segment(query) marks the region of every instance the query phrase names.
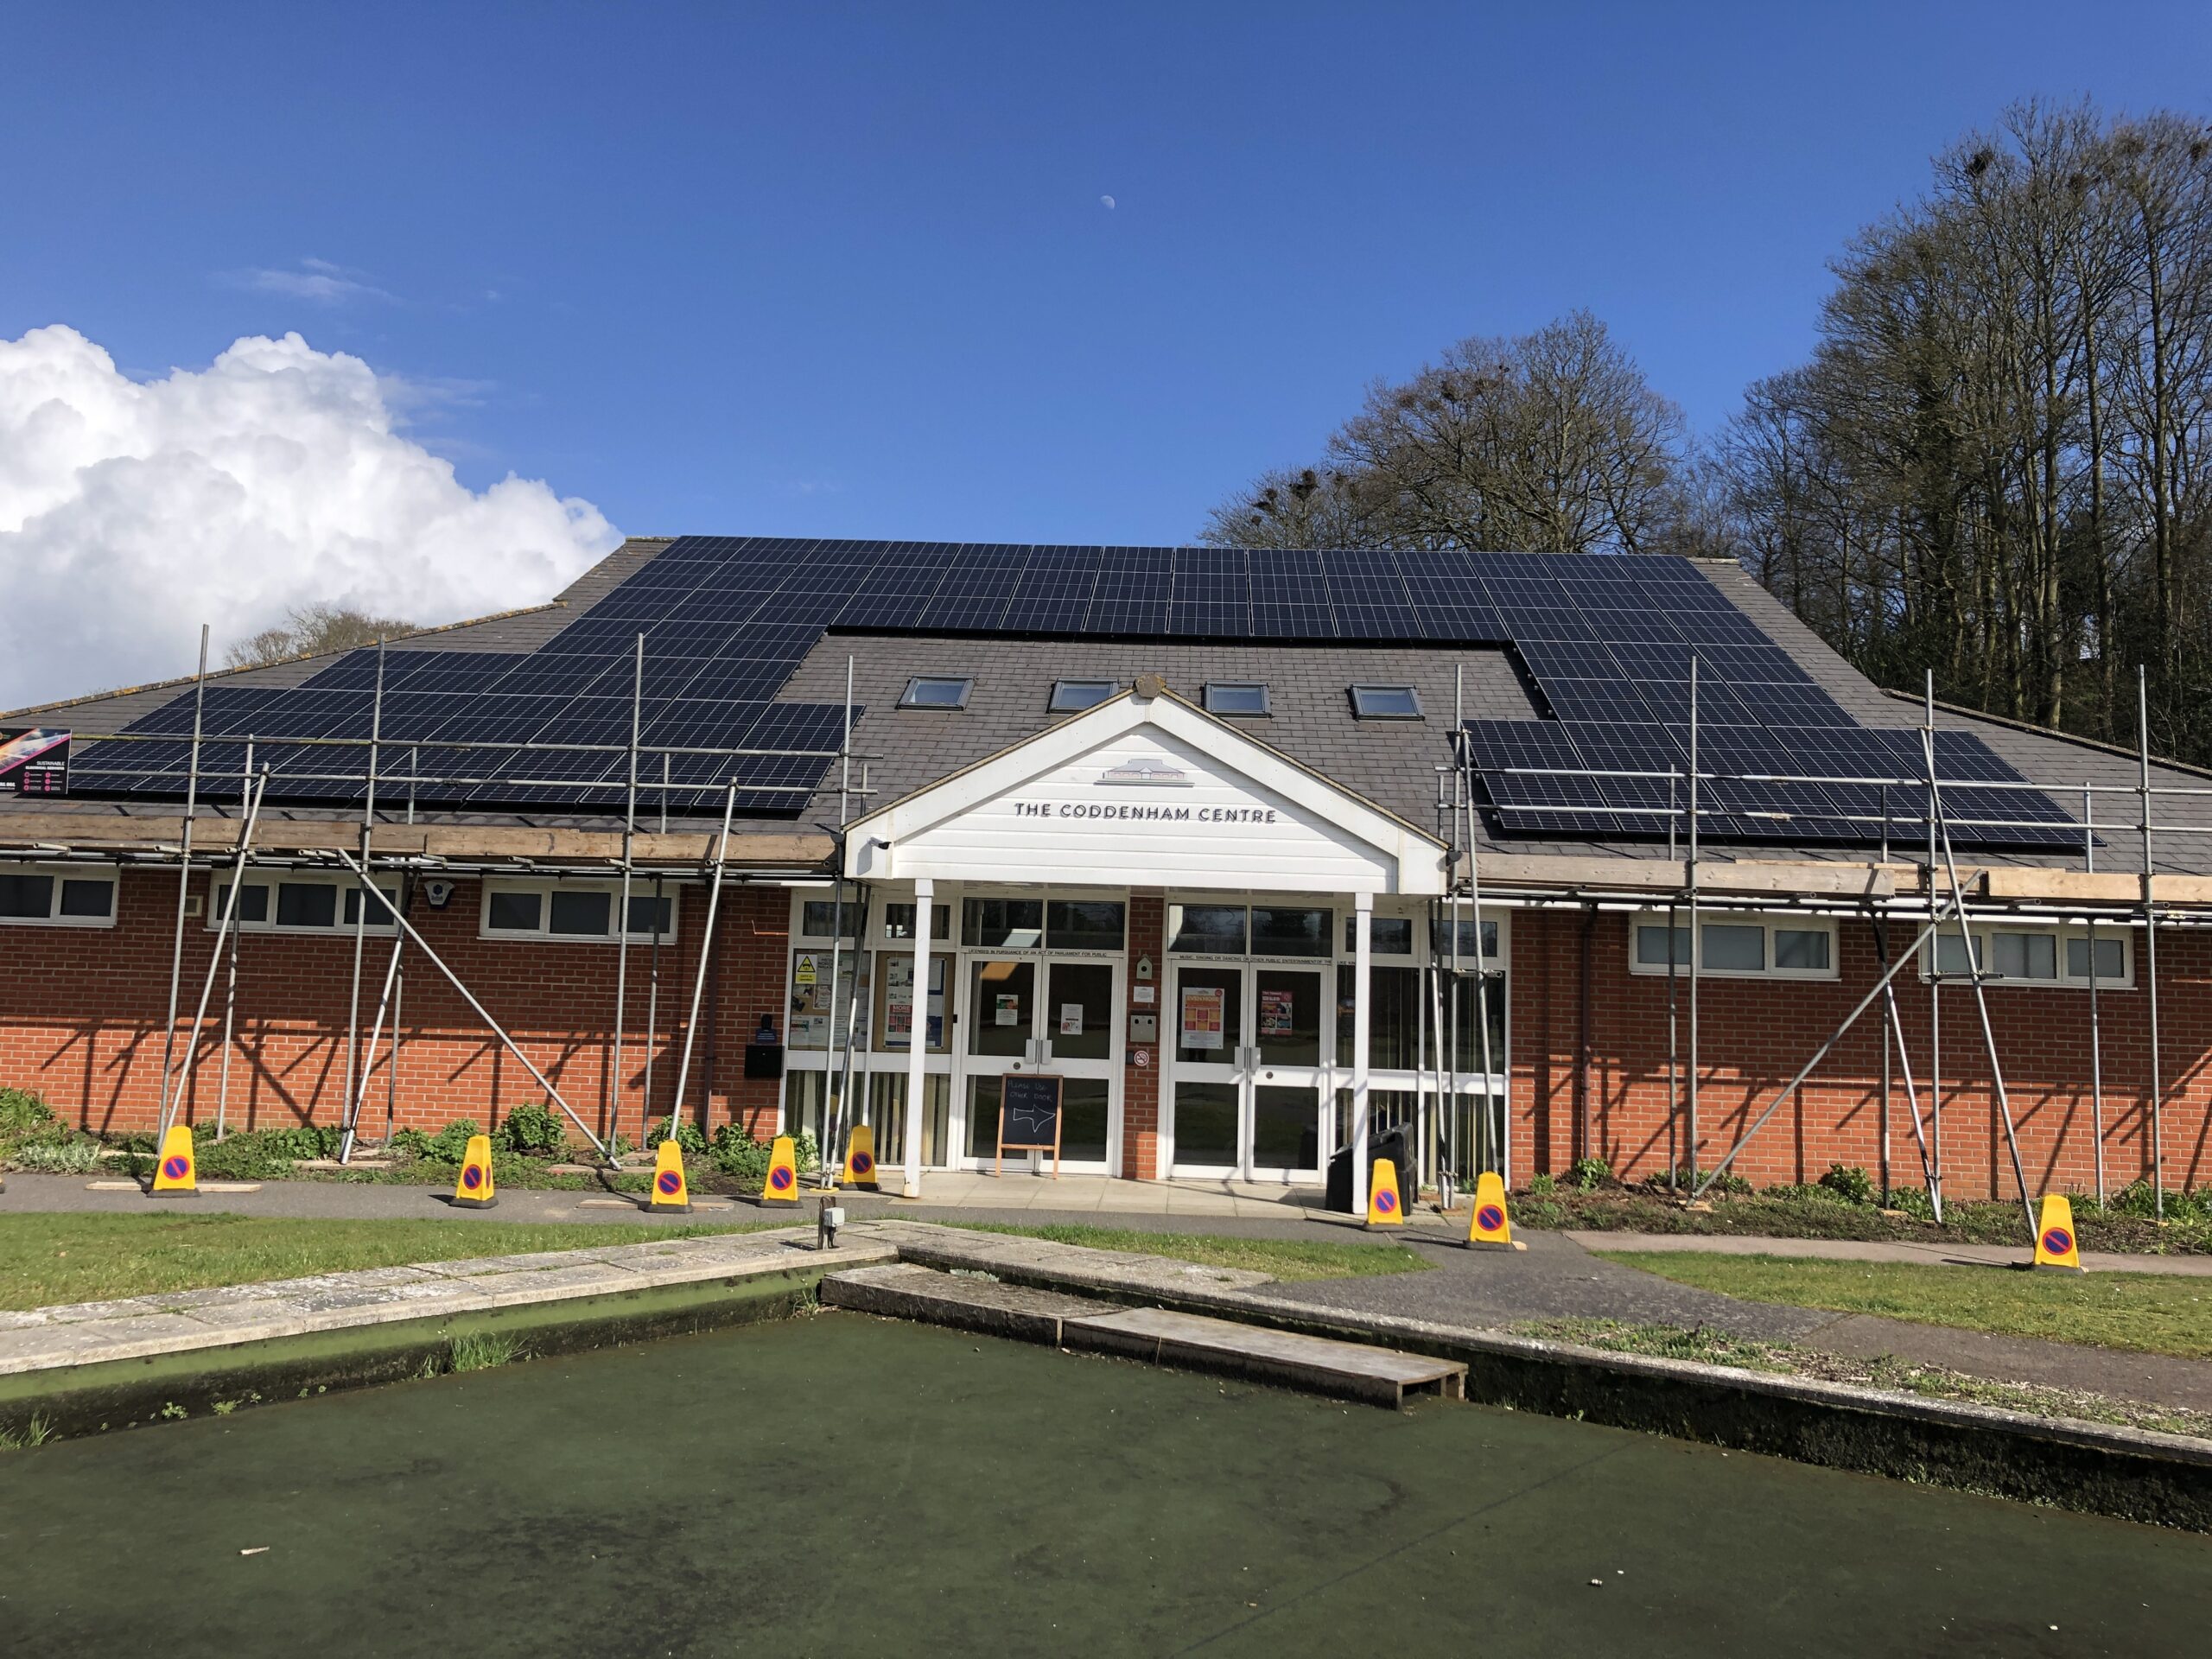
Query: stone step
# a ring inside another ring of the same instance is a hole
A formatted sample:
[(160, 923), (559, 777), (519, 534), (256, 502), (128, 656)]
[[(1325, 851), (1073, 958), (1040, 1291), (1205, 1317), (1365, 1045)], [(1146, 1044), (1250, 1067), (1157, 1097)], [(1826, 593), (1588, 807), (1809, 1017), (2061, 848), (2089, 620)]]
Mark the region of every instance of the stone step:
[(1061, 1345), (1063, 1322), (1071, 1317), (1109, 1312), (1111, 1305), (1061, 1293), (1008, 1284), (978, 1275), (950, 1274), (912, 1264), (888, 1263), (848, 1270), (825, 1277), (819, 1288), (820, 1300), (826, 1305), (884, 1316), (946, 1325), (1022, 1340)]
[(1062, 1344), (1247, 1378), (1398, 1408), (1409, 1393), (1431, 1393), (1449, 1399), (1464, 1399), (1466, 1363), (1160, 1309), (1127, 1309), (1064, 1320)]

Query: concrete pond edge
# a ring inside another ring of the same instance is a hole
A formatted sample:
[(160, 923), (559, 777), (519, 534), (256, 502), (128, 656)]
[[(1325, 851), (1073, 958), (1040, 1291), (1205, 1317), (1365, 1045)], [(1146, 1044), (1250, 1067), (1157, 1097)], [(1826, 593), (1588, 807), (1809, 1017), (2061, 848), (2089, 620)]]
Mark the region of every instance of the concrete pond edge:
[[(655, 1246), (441, 1264), (459, 1294), (498, 1275), (503, 1292), (456, 1296), (433, 1308), (404, 1297), (367, 1301), (276, 1327), (251, 1323), (122, 1351), (90, 1344), (79, 1358), (0, 1367), (0, 1428), (19, 1438), (35, 1416), (52, 1437), (67, 1438), (416, 1377), (449, 1354), (457, 1337), (508, 1337), (537, 1358), (793, 1315), (821, 1301), (822, 1280), (842, 1269), (897, 1262), (1120, 1306), (1155, 1307), (1465, 1363), (1467, 1401), (2044, 1506), (2212, 1534), (2212, 1443), (2158, 1432), (2034, 1416), (1990, 1406), (1656, 1357), (1300, 1302), (1276, 1294), (1264, 1274), (927, 1223), (881, 1219), (849, 1228), (843, 1248), (818, 1255), (791, 1235), (725, 1235), (673, 1251)], [(288, 1286), (326, 1286), (349, 1274), (162, 1297), (164, 1312), (191, 1295), (213, 1306), (272, 1300)], [(1034, 1320), (994, 1334), (1051, 1343), (1053, 1320)], [(0, 1316), (0, 1344), (35, 1316)], [(543, 1293), (531, 1296), (517, 1282), (541, 1272)], [(563, 1266), (569, 1255), (590, 1260), (590, 1274)], [(612, 1256), (635, 1276), (611, 1281)]]

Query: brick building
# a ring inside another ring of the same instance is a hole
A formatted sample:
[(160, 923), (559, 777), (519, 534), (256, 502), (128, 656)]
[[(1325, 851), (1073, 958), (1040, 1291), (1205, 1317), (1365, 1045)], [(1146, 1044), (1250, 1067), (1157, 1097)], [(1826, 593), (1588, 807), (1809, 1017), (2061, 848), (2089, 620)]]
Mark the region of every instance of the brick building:
[[(1921, 1186), (1935, 1158), (1954, 1196), (2013, 1191), (1999, 1076), (2030, 1191), (2206, 1179), (2212, 963), (2195, 921), (2212, 899), (2201, 836), (2154, 831), (2156, 939), (2146, 931), (2138, 759), (2095, 745), (1944, 709), (1936, 715), (1936, 808), (1914, 759), (1928, 710), (1865, 682), (1735, 568), (1677, 560), (789, 543), (632, 540), (552, 605), (354, 652), (16, 713), (20, 792), (0, 797), (0, 1083), (33, 1088), (89, 1129), (357, 1120), (365, 1139), (554, 1099), (589, 1134), (639, 1136), (649, 1115), (830, 1132), (859, 1116), (909, 1173), (992, 1160), (1008, 1079), (1058, 1077), (1067, 1166), (1133, 1177), (1316, 1180), (1333, 1154), (1403, 1129), (1427, 1175), (1503, 1165), (1514, 1180), (1598, 1156), (1626, 1175), (1719, 1161), (1764, 1113), (1732, 1166), (1758, 1183), (1811, 1179), (1838, 1160)], [(1696, 859), (1690, 859), (1689, 658), (1698, 673)], [(2158, 765), (2153, 790), (2202, 788), (2199, 774)], [(2189, 822), (2187, 797), (2157, 798), (2157, 821)]]

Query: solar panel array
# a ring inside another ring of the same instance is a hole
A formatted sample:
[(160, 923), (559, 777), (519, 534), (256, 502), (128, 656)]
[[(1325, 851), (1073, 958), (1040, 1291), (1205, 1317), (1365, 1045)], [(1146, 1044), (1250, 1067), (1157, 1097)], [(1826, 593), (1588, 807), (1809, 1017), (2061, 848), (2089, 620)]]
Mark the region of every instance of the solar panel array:
[[(384, 786), (426, 807), (612, 809), (625, 798), (636, 638), (645, 636), (640, 739), (645, 782), (658, 785), (665, 756), (671, 812), (713, 811), (734, 777), (747, 816), (795, 817), (826, 773), (844, 718), (841, 704), (776, 700), (800, 662), (829, 629), (962, 635), (1371, 645), (1514, 645), (1559, 720), (1477, 724), (1477, 757), (1545, 756), (1529, 764), (1657, 771), (1678, 765), (1689, 654), (1700, 654), (1701, 718), (1732, 755), (1797, 772), (1796, 753), (1842, 754), (1835, 743), (1895, 735), (1865, 732), (1691, 564), (1680, 559), (1463, 553), (957, 544), (692, 537), (675, 541), (541, 647), (526, 653), (403, 648), (385, 653), (381, 771), (416, 774), (414, 785)], [(284, 800), (358, 803), (375, 699), (377, 652), (357, 651), (294, 687), (216, 685), (207, 691), (202, 788), (235, 796), (249, 734)], [(1511, 833), (1664, 837), (1664, 779), (1546, 780), (1490, 776), (1500, 826)], [(72, 780), (82, 793), (181, 795), (194, 703), (188, 692), (127, 728), (167, 740), (88, 748)], [(1745, 786), (1707, 832), (1802, 840), (1811, 820), (1775, 817), (1777, 796)], [(2016, 777), (1976, 743), (1962, 760)], [(474, 742), (549, 745), (527, 751), (456, 747)]]

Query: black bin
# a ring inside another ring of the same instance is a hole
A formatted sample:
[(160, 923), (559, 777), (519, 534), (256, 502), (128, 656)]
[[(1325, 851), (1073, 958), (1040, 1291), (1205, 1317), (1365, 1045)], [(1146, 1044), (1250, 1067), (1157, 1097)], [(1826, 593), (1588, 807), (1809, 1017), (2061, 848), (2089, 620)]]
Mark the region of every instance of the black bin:
[[(1370, 1139), (1370, 1154), (1372, 1160), (1389, 1159), (1396, 1167), (1402, 1200), (1410, 1209), (1419, 1191), (1413, 1153), (1403, 1129), (1394, 1128)], [(1325, 1209), (1352, 1214), (1351, 1147), (1347, 1146), (1332, 1157), (1326, 1171)]]

